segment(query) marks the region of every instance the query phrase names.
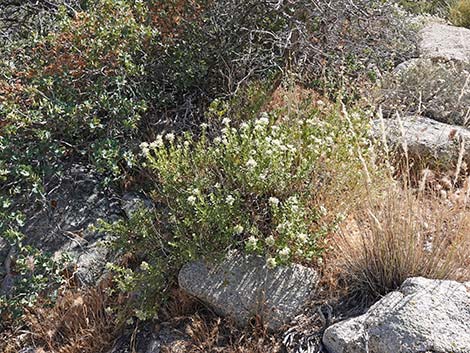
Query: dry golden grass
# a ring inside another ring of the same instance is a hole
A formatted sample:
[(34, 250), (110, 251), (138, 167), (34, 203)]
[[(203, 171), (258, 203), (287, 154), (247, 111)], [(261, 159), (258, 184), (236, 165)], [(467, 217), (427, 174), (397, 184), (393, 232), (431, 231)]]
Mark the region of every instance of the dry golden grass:
[(162, 353), (175, 353), (179, 352), (194, 353), (277, 353), (282, 351), (282, 343), (280, 337), (267, 331), (259, 322), (256, 322), (250, 327), (242, 329), (233, 324), (230, 320), (221, 318), (207, 312), (202, 311), (180, 320), (180, 325), (189, 340), (173, 343), (168, 346), (162, 347)]
[(450, 14), (449, 16), (450, 20), (454, 25), (459, 26), (470, 28), (470, 0), (456, 0), (452, 5), (450, 9)]
[(38, 305), (28, 310), (24, 320), (28, 331), (28, 341), (40, 351), (51, 353), (98, 353), (104, 351), (112, 341), (115, 329), (111, 314), (106, 311), (107, 306), (110, 305), (109, 298), (103, 289), (89, 289), (85, 290), (66, 290), (53, 307), (42, 307)]
[(356, 209), (344, 223), (334, 241), (333, 250), (330, 256), (334, 256), (332, 271), (338, 277), (335, 282), (342, 281), (350, 296), (361, 299), (363, 304), (367, 305), (389, 292), (398, 288), (406, 278), (420, 276), (438, 279), (470, 280), (470, 263), (470, 212), (467, 206), (467, 200), (470, 189), (459, 190), (458, 197), (441, 197), (429, 192), (416, 190), (402, 185), (390, 183), (390, 188), (359, 202)]

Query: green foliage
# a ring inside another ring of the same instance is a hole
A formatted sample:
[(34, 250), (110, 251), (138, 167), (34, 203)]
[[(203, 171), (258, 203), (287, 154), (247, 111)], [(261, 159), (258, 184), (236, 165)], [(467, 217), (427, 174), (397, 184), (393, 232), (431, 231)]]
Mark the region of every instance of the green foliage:
[[(180, 266), (189, 261), (203, 258), (209, 261), (216, 261), (232, 250), (244, 251), (264, 256), (269, 267), (295, 262), (308, 263), (320, 259), (325, 246), (325, 236), (334, 230), (344, 215), (327, 209), (322, 202), (322, 192), (339, 180), (350, 189), (361, 178), (363, 163), (356, 152), (359, 147), (362, 157), (368, 160), (367, 125), (363, 116), (355, 113), (348, 119), (335, 108), (325, 111), (312, 107), (310, 101), (304, 105), (309, 108), (295, 110), (281, 109), (252, 115), (251, 119), (237, 126), (231, 120), (229, 103), (217, 99), (211, 105), (208, 113), (212, 125), (202, 124), (202, 134), (197, 137), (189, 132), (179, 135), (170, 132), (157, 136), (156, 141), (141, 143), (142, 154), (146, 157), (145, 165), (154, 176), (155, 182), (154, 200), (158, 208), (158, 218), (150, 211), (141, 211), (133, 215), (128, 222), (120, 221), (114, 224), (101, 223), (102, 230), (117, 235), (116, 245), (119, 250), (133, 255), (133, 261), (125, 266), (112, 265), (120, 289), (134, 294), (134, 314), (141, 318), (153, 317), (158, 311), (158, 307)], [(334, 191), (341, 192), (341, 186)]]
[(8, 265), (6, 276), (8, 276), (8, 283), (9, 288), (5, 288), (7, 292), (0, 295), (0, 315), (2, 319), (1, 329), (3, 323), (8, 324), (13, 319), (17, 319), (21, 317), (25, 308), (33, 306), (40, 296), (44, 302), (53, 300), (57, 294), (57, 290), (64, 281), (63, 273), (68, 259), (64, 256), (59, 260), (54, 260), (48, 255), (39, 250), (28, 245), (23, 245), (23, 236), (19, 233), (10, 231), (5, 233), (4, 236), (15, 250), (14, 255), (7, 259)]
[[(392, 7), (380, 0), (361, 0), (356, 4), (343, 0), (318, 6), (305, 0), (276, 3), (256, 0), (170, 0), (144, 1), (122, 0), (92, 0), (82, 2), (82, 11), (57, 6), (48, 20), (55, 25), (25, 35), (5, 47), (0, 59), (0, 236), (21, 230), (29, 213), (50, 204), (47, 181), (72, 163), (91, 165), (102, 174), (105, 183), (121, 181), (130, 173), (142, 171), (144, 166), (138, 164), (137, 147), (142, 140), (151, 140), (164, 129), (175, 131), (148, 145), (147, 163), (158, 182), (155, 197), (170, 213), (164, 221), (166, 230), (158, 222), (154, 236), (135, 239), (136, 248), (171, 254), (171, 265), (235, 247), (266, 255), (272, 265), (289, 261), (307, 261), (320, 256), (323, 236), (335, 226), (335, 219), (325, 217), (322, 205), (315, 197), (315, 192), (331, 180), (330, 167), (351, 182), (358, 174), (358, 160), (351, 157), (355, 144), (363, 145), (364, 128), (355, 125), (361, 118), (345, 121), (338, 112), (321, 115), (318, 110), (274, 111), (260, 117), (259, 112), (269, 94), (265, 89), (287, 72), (306, 84), (329, 92), (350, 92), (363, 79), (373, 79), (372, 70), (383, 70), (406, 56), (413, 40), (407, 38), (408, 30)], [(159, 252), (153, 261), (147, 261), (156, 272), (140, 272), (132, 287), (139, 286), (146, 276), (161, 276), (161, 256)], [(184, 130), (199, 131), (201, 121), (212, 123), (200, 136)], [(232, 123), (219, 130), (214, 120), (231, 119)], [(246, 92), (253, 96), (246, 100), (239, 92)]]
[(470, 0), (458, 0), (451, 6), (450, 13), (450, 20), (454, 25), (463, 27), (470, 28)]

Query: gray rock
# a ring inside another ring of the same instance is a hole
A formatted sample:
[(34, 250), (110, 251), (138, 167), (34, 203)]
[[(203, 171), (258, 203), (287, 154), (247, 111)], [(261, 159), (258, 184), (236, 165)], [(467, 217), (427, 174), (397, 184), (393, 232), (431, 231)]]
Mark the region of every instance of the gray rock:
[(267, 269), (264, 258), (257, 256), (233, 254), (217, 265), (211, 266), (200, 261), (188, 264), (182, 268), (179, 274), (179, 283), (181, 288), (214, 308), (219, 314), (232, 317), (239, 325), (246, 325), (254, 315), (259, 315), (271, 330), (277, 330), (289, 322), (300, 313), (314, 293), (320, 276), (313, 270), (299, 265), (279, 266), (274, 269)]
[[(71, 165), (62, 175), (55, 175), (45, 182), (46, 192), (42, 205), (28, 205), (25, 209), (28, 221), (21, 231), (25, 234), (24, 243), (51, 255), (58, 260), (65, 253), (72, 259), (72, 265), (76, 265), (76, 276), (81, 283), (87, 285), (94, 285), (102, 274), (106, 263), (112, 257), (112, 251), (100, 245), (109, 238), (103, 234), (91, 230), (87, 227), (96, 223), (98, 219), (113, 221), (124, 217), (125, 213), (121, 206), (119, 199), (112, 190), (102, 186), (99, 175), (90, 171), (87, 167), (80, 165)], [(2, 261), (0, 271), (0, 283), (16, 280), (5, 273)], [(4, 259), (4, 245), (0, 239), (0, 260)]]
[(444, 123), (465, 126), (469, 125), (470, 115), (470, 30), (468, 29), (451, 26), (441, 23), (431, 22), (419, 31), (420, 39), (418, 45), (419, 58), (415, 58), (402, 63), (389, 75), (382, 80), (378, 102), (383, 107), (386, 116), (392, 116), (396, 111), (403, 115), (422, 115)]
[(121, 206), (129, 219), (138, 209), (144, 208), (150, 210), (154, 209), (154, 205), (152, 200), (148, 198), (143, 195), (136, 193), (127, 193), (123, 195), (121, 202)]
[(433, 280), (422, 278), (412, 278), (405, 281), (399, 290), (389, 294), (374, 305), (364, 315), (338, 323), (329, 327), (325, 332), (323, 342), (330, 353), (407, 353), (428, 352), (451, 353), (470, 353), (470, 281), (464, 284), (453, 281)]
[(440, 23), (432, 23), (420, 30), (420, 35), (421, 39), (419, 45), (419, 51), (421, 56), (427, 58), (449, 60), (455, 60), (470, 63), (470, 29), (452, 26)]
[(409, 60), (397, 66), (393, 73), (384, 79), (381, 84), (378, 104), (383, 106), (386, 116), (392, 116), (396, 111), (403, 115), (421, 115), (449, 124), (468, 126), (470, 121), (470, 64), (459, 62), (438, 62), (428, 58), (418, 58)]
[(429, 162), (433, 160), (442, 163), (447, 163), (456, 162), (463, 147), (463, 159), (468, 162), (470, 161), (470, 130), (459, 126), (453, 126), (422, 117), (403, 117), (405, 118), (384, 119), (380, 119), (372, 121), (372, 135), (377, 139), (382, 141), (384, 136), (388, 144), (402, 149), (406, 148), (410, 157), (424, 160), (429, 159)]

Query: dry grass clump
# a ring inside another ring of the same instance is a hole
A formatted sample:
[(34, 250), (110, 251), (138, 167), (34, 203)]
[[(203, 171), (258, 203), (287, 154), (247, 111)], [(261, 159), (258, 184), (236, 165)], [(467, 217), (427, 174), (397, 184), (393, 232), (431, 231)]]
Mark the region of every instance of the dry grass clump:
[(24, 320), (30, 332), (30, 338), (32, 345), (50, 353), (99, 353), (108, 347), (114, 337), (114, 322), (111, 315), (106, 309), (110, 305), (108, 297), (104, 290), (95, 288), (84, 291), (66, 291), (58, 300), (54, 307), (43, 307), (37, 306), (29, 310)]
[(174, 342), (167, 346), (163, 346), (162, 353), (173, 353), (183, 351), (187, 353), (209, 353), (213, 352), (224, 353), (278, 353), (282, 352), (283, 347), (281, 338), (274, 334), (268, 332), (266, 328), (259, 322), (254, 322), (252, 326), (244, 329), (239, 328), (229, 320), (221, 318), (209, 313), (196, 313), (183, 320), (183, 330), (188, 339), (182, 342), (177, 342), (176, 347)]
[(469, 264), (470, 234), (470, 212), (467, 208), (467, 204), (470, 188), (460, 190), (458, 202), (452, 202), (450, 198), (444, 198), (415, 191), (409, 187), (395, 186), (358, 204), (357, 209), (344, 223), (335, 242), (335, 263), (349, 295), (367, 305), (385, 294), (398, 288), (406, 278), (420, 276), (437, 279), (469, 280), (470, 276)]
[(450, 11), (450, 20), (454, 25), (463, 27), (470, 28), (470, 0), (458, 0), (451, 6)]
[(182, 338), (162, 345), (162, 353), (208, 353), (212, 352), (225, 353), (276, 353), (282, 351), (282, 340), (280, 336), (270, 333), (260, 320), (254, 317), (249, 327), (240, 328), (229, 318), (221, 318), (193, 297), (190, 296), (180, 289), (175, 288), (172, 292), (168, 302), (162, 308), (160, 325), (168, 327)]

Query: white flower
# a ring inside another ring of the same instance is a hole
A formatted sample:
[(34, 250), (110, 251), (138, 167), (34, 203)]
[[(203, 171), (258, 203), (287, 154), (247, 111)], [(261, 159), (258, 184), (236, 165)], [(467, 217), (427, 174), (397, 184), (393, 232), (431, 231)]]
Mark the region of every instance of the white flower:
[(289, 257), (291, 251), (290, 248), (286, 247), (283, 248), (283, 249), (279, 251), (279, 256), (280, 254), (281, 258), (284, 258), (285, 259)]
[(143, 154), (146, 155), (149, 153), (149, 144), (147, 142), (143, 142), (140, 144), (140, 148)]
[(229, 125), (231, 121), (229, 118), (225, 118), (222, 120), (222, 124), (225, 125)]
[(165, 138), (170, 142), (173, 142), (175, 138), (175, 135), (173, 133), (170, 133), (166, 134)]
[(292, 145), (290, 144), (289, 143), (286, 147), (293, 153), (295, 153), (297, 149)]
[(264, 112), (262, 112), (259, 119), (258, 119), (256, 123), (259, 124), (264, 125), (268, 125), (269, 123), (269, 117), (268, 113)]
[(275, 244), (275, 240), (273, 236), (271, 235), (265, 239), (265, 241), (266, 245), (270, 246), (274, 246)]
[(226, 203), (231, 206), (232, 206), (235, 200), (235, 199), (232, 195), (228, 195), (226, 198)]
[(268, 125), (269, 123), (269, 117), (267, 113), (263, 112), (260, 117), (256, 122), (257, 125)]
[(207, 123), (203, 123), (199, 126), (203, 129), (207, 129), (208, 125)]
[(274, 197), (270, 197), (268, 201), (270, 205), (274, 206), (278, 206), (280, 202), (278, 198)]
[(197, 188), (193, 188), (195, 189), (191, 189), (193, 190), (191, 191), (193, 195), (199, 195), (200, 194), (200, 190)]
[(144, 321), (148, 318), (147, 317), (146, 313), (142, 310), (135, 310), (135, 315), (140, 321)]
[(247, 240), (247, 245), (248, 247), (253, 249), (257, 247), (258, 241), (258, 239), (254, 236), (250, 236)]
[(298, 204), (298, 198), (295, 196), (291, 196), (290, 198), (289, 196), (288, 202), (294, 204)]
[(265, 126), (262, 124), (257, 124), (259, 123), (255, 124), (254, 130), (256, 131), (260, 131), (264, 130)]
[(163, 146), (164, 142), (163, 143), (163, 139), (161, 135), (158, 135), (155, 141), (153, 141), (150, 145), (150, 147), (154, 149), (159, 147)]
[(185, 146), (183, 147), (189, 147), (190, 144), (189, 141), (184, 141), (183, 145)]
[(307, 234), (303, 233), (301, 233), (297, 235), (297, 239), (301, 242), (303, 243), (306, 242), (308, 237)]
[(266, 266), (270, 269), (272, 269), (276, 267), (277, 265), (276, 259), (272, 257), (268, 257), (266, 261)]
[(149, 271), (150, 267), (150, 266), (147, 262), (143, 261), (140, 265), (140, 269), (143, 271)]
[(252, 158), (250, 158), (246, 163), (246, 167), (250, 168), (248, 169), (253, 169), (257, 166), (257, 162)]
[(244, 122), (245, 123), (243, 123), (240, 125), (240, 129), (243, 131), (247, 130), (249, 127), (249, 125), (248, 124)]
[(213, 141), (215, 144), (220, 144), (222, 140), (221, 139), (220, 137), (215, 137)]
[(194, 195), (190, 195), (187, 199), (187, 200), (190, 205), (194, 205), (196, 202), (196, 197)]
[(239, 224), (235, 226), (234, 229), (235, 234), (237, 234), (238, 235), (243, 233), (244, 229), (245, 228), (241, 225)]

